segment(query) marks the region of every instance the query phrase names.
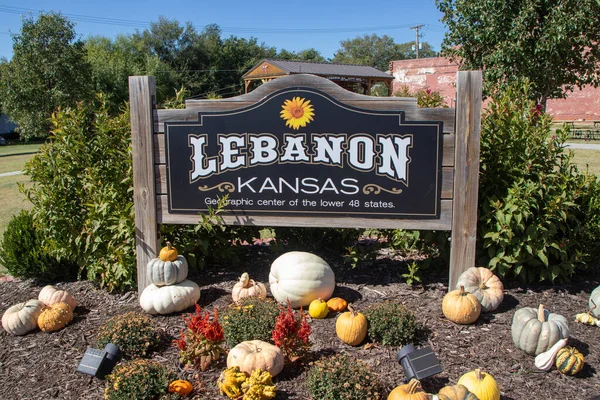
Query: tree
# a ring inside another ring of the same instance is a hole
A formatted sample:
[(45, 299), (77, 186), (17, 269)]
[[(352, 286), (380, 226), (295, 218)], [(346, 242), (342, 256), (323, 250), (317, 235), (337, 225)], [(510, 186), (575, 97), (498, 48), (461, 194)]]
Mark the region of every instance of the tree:
[(564, 98), (573, 88), (591, 84), (597, 87), (600, 81), (598, 66), (600, 59), (600, 1), (591, 0), (436, 0), (437, 6), (444, 15), (442, 20), (449, 29), (441, 46), (443, 54), (458, 62), (463, 69), (483, 69), (486, 93), (492, 93), (494, 89), (501, 89), (522, 78), (528, 78), (533, 85), (532, 94), (544, 108), (548, 98)]
[(128, 77), (134, 75), (151, 75), (156, 78), (157, 88), (157, 99), (159, 103), (174, 95), (174, 90), (177, 86), (176, 79), (169, 66), (159, 60), (158, 56), (151, 54), (131, 36), (119, 35), (113, 40), (100, 36), (93, 36), (87, 39), (85, 44), (87, 60), (91, 66), (92, 74), (92, 80), (96, 93), (104, 93), (104, 99), (109, 109), (114, 115), (121, 110), (125, 102), (129, 101), (129, 94)]
[[(416, 50), (414, 49), (415, 43), (414, 41), (413, 41), (397, 45), (400, 50), (403, 54), (402, 59), (416, 59)], [(424, 41), (419, 42), (420, 47), (419, 52), (419, 58), (426, 58), (437, 57), (437, 53), (429, 43)]]
[(31, 16), (24, 17), (21, 33), (13, 36), (13, 58), (3, 69), (0, 79), (0, 91), (3, 95), (3, 109), (17, 124), (22, 139), (29, 139), (35, 137), (45, 137), (49, 132), (51, 114), (59, 107), (75, 106), (78, 101), (91, 99), (92, 87), (90, 77), (90, 65), (86, 62), (83, 42), (77, 40), (73, 24), (60, 14), (54, 13), (41, 13), (35, 21)]
[(388, 71), (390, 61), (402, 58), (402, 54), (392, 38), (386, 35), (380, 37), (374, 34), (341, 41), (341, 48), (334, 54), (333, 63), (369, 65), (383, 71)]
[(285, 49), (280, 50), (276, 55), (277, 59), (286, 60), (295, 60), (302, 61), (315, 62), (326, 63), (327, 61), (320, 53), (319, 51), (313, 48), (302, 50), (297, 53), (292, 51), (292, 52)]
[[(414, 42), (410, 42), (402, 44), (396, 44), (392, 38), (386, 35), (380, 36), (373, 34), (342, 41), (341, 44), (342, 48), (335, 53), (332, 62), (344, 64), (355, 64), (368, 65), (386, 72), (389, 68), (389, 63), (394, 60), (410, 59), (416, 57), (416, 52), (411, 49)], [(423, 49), (419, 51), (420, 58), (437, 56), (427, 42), (422, 42)]]

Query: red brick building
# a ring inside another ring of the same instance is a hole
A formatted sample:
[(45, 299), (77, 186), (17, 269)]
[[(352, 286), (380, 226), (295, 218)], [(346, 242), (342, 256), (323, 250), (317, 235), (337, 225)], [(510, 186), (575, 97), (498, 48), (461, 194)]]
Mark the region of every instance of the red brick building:
[[(394, 93), (404, 85), (408, 85), (411, 91), (426, 88), (440, 92), (444, 97), (448, 106), (454, 107), (456, 73), (458, 69), (457, 64), (452, 63), (447, 59), (442, 57), (393, 61), (390, 64), (390, 70), (394, 79), (392, 83)], [(547, 112), (557, 120), (600, 120), (600, 88), (594, 88), (590, 86), (581, 90), (577, 89), (568, 95), (568, 98), (551, 100), (547, 101)]]

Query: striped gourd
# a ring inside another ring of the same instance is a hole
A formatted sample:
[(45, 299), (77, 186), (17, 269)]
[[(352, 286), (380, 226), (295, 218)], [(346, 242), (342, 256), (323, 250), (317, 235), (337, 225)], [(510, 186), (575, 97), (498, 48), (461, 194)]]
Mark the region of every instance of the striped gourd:
[(574, 375), (578, 373), (583, 367), (584, 363), (584, 358), (583, 354), (579, 352), (576, 348), (572, 347), (565, 347), (558, 351), (555, 361), (555, 364), (557, 368), (561, 373), (569, 375)]

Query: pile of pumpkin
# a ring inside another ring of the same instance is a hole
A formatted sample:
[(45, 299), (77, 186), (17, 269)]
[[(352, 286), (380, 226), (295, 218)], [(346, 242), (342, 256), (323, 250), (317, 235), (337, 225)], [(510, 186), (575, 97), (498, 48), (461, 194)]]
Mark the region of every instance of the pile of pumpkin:
[[(569, 330), (566, 318), (562, 315), (550, 313), (541, 304), (537, 309), (529, 307), (521, 308), (515, 312), (511, 328), (512, 339), (515, 345), (529, 355), (535, 356), (534, 364), (539, 370), (548, 371), (555, 365), (559, 372), (573, 376), (583, 368), (584, 357), (575, 347), (566, 347), (569, 335)], [(482, 267), (471, 267), (460, 275), (457, 282), (456, 289), (448, 293), (444, 298), (442, 304), (443, 314), (450, 320), (458, 324), (470, 324), (475, 322), (481, 313), (496, 310), (503, 301), (503, 284), (489, 269)], [(591, 312), (596, 307), (591, 307), (590, 313), (577, 315), (577, 320), (590, 325), (598, 325)], [(594, 295), (600, 296), (599, 287), (590, 296), (590, 305), (594, 302)]]
[(2, 326), (9, 333), (15, 335), (23, 335), (38, 328), (44, 332), (53, 332), (61, 329), (67, 325), (73, 318), (73, 311), (77, 304), (76, 299), (66, 291), (62, 290), (58, 290), (49, 284), (41, 290), (37, 299), (32, 299), (9, 307), (4, 313), (2, 317)]
[[(335, 288), (335, 276), (329, 265), (321, 258), (311, 253), (295, 251), (283, 254), (272, 263), (269, 278), (269, 285), (273, 297), (282, 304), (289, 302), (292, 308), (308, 307), (309, 314), (314, 318), (325, 318), (330, 310), (340, 312), (346, 309), (347, 302), (340, 298), (330, 298)], [(147, 265), (146, 274), (152, 284), (144, 289), (140, 297), (140, 304), (143, 310), (151, 314), (167, 314), (183, 310), (195, 304), (200, 299), (200, 290), (197, 284), (187, 279), (188, 265), (186, 260), (168, 241), (156, 258), (151, 259)], [(336, 322), (336, 332), (342, 341), (351, 345), (358, 345), (365, 339), (367, 332), (367, 321), (364, 315), (351, 310), (339, 316)], [(250, 296), (266, 297), (267, 291), (265, 285), (250, 278), (245, 272), (232, 290), (233, 301), (238, 301), (242, 298)]]
[(477, 369), (462, 375), (455, 386), (447, 386), (441, 389), (438, 394), (428, 394), (422, 388), (420, 382), (416, 379), (412, 379), (409, 383), (396, 387), (388, 396), (387, 400), (486, 400), (500, 400), (500, 390), (495, 380), (491, 375)]

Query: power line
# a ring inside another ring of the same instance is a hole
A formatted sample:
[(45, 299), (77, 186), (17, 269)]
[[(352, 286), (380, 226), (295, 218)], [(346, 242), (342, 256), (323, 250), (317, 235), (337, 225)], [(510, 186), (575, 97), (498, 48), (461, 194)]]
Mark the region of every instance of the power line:
[[(309, 34), (346, 33), (404, 29), (411, 26), (409, 24), (403, 24), (399, 25), (387, 25), (358, 27), (336, 28), (257, 28), (248, 27), (219, 26), (222, 32), (256, 34)], [(105, 25), (111, 25), (142, 28), (146, 28), (150, 26), (152, 22), (114, 18), (108, 18), (78, 14), (60, 13), (74, 22), (84, 22)], [(47, 10), (40, 10), (9, 6), (0, 5), (0, 13), (22, 14), (26, 14), (50, 12)], [(209, 25), (200, 25), (200, 28), (205, 28)]]

